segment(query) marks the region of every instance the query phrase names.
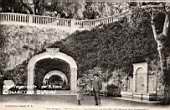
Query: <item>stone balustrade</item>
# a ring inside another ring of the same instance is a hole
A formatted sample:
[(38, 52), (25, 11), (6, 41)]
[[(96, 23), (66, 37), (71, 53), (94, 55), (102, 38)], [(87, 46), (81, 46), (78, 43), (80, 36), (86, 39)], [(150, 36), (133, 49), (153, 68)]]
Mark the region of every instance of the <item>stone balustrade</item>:
[(96, 19), (90, 20), (76, 20), (75, 25), (76, 27), (83, 28), (93, 28), (102, 24), (108, 24), (112, 23), (116, 21), (118, 21), (124, 17), (131, 14), (130, 13), (129, 11), (122, 13), (118, 15), (111, 16), (109, 17)]
[(50, 25), (55, 27), (59, 27), (63, 26), (66, 27), (81, 28), (90, 29), (102, 24), (107, 24), (112, 23), (121, 19), (121, 18), (126, 16), (130, 14), (128, 10), (127, 12), (122, 13), (118, 15), (108, 17), (104, 18), (95, 19), (91, 20), (82, 20), (68, 19), (52, 17), (47, 16), (33, 15), (24, 14), (12, 13), (0, 13), (0, 23), (10, 24), (14, 24), (33, 25)]
[(21, 14), (11, 13), (0, 13), (0, 20), (1, 22), (5, 21), (10, 22), (16, 22), (29, 23), (30, 22), (29, 19), (30, 21), (30, 16), (25, 14)]

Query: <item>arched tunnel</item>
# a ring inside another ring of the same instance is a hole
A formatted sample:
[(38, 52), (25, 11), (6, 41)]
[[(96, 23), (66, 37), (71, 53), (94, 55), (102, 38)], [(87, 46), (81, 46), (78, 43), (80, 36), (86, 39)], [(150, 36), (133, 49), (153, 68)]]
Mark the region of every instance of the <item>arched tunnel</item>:
[(47, 59), (43, 59), (37, 62), (35, 66), (35, 70), (34, 68), (35, 73), (34, 80), (35, 78), (34, 84), (36, 88), (37, 89), (42, 90), (40, 89), (55, 90), (69, 90), (70, 88), (70, 69), (69, 64), (62, 60), (55, 58), (56, 59), (45, 58)]

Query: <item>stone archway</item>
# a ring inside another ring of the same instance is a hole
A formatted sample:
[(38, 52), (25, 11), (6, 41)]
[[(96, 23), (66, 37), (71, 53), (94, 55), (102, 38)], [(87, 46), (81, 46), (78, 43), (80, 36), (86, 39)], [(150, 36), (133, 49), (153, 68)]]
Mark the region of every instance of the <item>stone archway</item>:
[(62, 81), (66, 83), (67, 86), (68, 84), (68, 80), (66, 75), (62, 72), (57, 70), (52, 70), (54, 71), (51, 71), (44, 76), (43, 83), (45, 84), (47, 80), (48, 80), (53, 76), (59, 76), (60, 77)]
[(35, 71), (34, 71), (36, 63), (41, 60), (46, 59), (44, 58), (56, 59), (54, 58), (59, 59), (65, 61), (70, 67), (70, 90), (72, 91), (76, 91), (77, 87), (77, 65), (75, 61), (72, 57), (65, 54), (61, 52), (60, 53), (58, 48), (48, 48), (47, 47), (46, 52), (36, 55), (32, 58), (31, 59), (28, 63), (28, 67), (27, 68), (28, 72), (27, 75), (28, 73), (27, 80), (27, 94), (34, 94), (34, 79)]

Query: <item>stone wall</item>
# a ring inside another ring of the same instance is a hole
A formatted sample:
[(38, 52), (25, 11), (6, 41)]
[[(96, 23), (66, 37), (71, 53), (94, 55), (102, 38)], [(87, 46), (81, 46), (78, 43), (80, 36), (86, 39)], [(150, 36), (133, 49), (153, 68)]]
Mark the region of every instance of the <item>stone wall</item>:
[(0, 47), (1, 47), (0, 50), (1, 55), (0, 59), (2, 63), (1, 64), (1, 69), (5, 70), (9, 70), (13, 69), (18, 65), (22, 63), (31, 57), (35, 54), (43, 50), (44, 49), (57, 41), (59, 41), (66, 38), (69, 34), (67, 31), (59, 30), (61, 29), (47, 28), (43, 27), (43, 28), (27, 26), (8, 25), (1, 25), (0, 32), (0, 37), (1, 42), (3, 42)]

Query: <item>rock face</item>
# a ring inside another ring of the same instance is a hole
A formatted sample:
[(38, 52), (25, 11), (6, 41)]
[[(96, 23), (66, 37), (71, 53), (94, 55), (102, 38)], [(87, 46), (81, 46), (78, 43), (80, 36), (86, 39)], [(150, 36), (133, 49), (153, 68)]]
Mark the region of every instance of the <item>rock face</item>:
[(69, 34), (67, 31), (59, 30), (61, 29), (45, 28), (31, 27), (27, 26), (7, 25), (1, 25), (1, 31), (0, 35), (2, 44), (1, 43), (1, 48), (0, 50), (2, 54), (1, 55), (0, 59), (3, 64), (1, 64), (1, 68), (2, 66), (4, 70), (10, 70), (14, 68), (15, 68), (16, 65), (21, 64), (21, 63), (29, 58), (37, 52), (39, 52), (41, 51), (51, 44), (52, 44), (57, 41), (59, 41), (66, 38)]

